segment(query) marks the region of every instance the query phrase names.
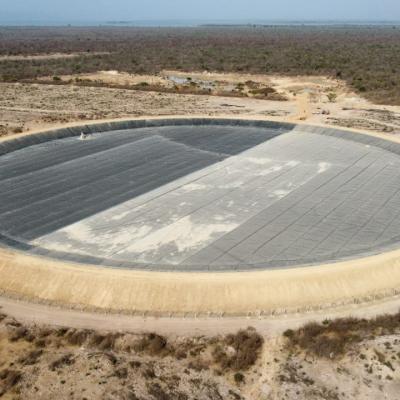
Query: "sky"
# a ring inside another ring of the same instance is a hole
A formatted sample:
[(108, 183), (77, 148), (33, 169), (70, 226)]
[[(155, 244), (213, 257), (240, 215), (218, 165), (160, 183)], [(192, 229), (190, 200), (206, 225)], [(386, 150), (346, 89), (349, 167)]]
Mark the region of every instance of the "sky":
[(102, 21), (175, 20), (247, 20), (251, 21), (262, 20), (346, 20), (400, 20), (400, 0), (36, 0), (0, 0), (0, 21), (24, 21), (28, 20), (47, 21)]

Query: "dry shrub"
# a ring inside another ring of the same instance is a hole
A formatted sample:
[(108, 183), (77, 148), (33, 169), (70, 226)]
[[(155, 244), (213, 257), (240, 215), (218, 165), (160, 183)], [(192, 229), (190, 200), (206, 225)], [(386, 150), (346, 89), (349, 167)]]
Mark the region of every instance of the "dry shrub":
[(181, 360), (190, 357), (199, 357), (206, 350), (208, 346), (215, 344), (216, 338), (209, 339), (199, 338), (185, 338), (185, 339), (175, 344), (174, 349), (174, 356), (177, 360)]
[(40, 338), (46, 338), (52, 335), (54, 331), (52, 330), (54, 329), (46, 328), (42, 328), (37, 331), (37, 336)]
[(197, 358), (190, 362), (189, 361), (188, 368), (193, 370), (197, 372), (199, 372), (210, 369), (209, 368), (209, 366), (207, 362), (203, 360)]
[(291, 345), (295, 345), (306, 351), (321, 357), (331, 358), (345, 352), (347, 347), (350, 343), (354, 343), (357, 339), (357, 337), (347, 330), (330, 330), (329, 326), (325, 326), (315, 323), (309, 323), (297, 331), (288, 330), (284, 334), (289, 340)]
[[(9, 331), (9, 339), (11, 342), (15, 342), (24, 339), (30, 339), (32, 338), (28, 329), (22, 326), (20, 326), (15, 328), (14, 328)], [(28, 340), (26, 341), (30, 341), (32, 340)]]
[(167, 392), (159, 383), (155, 383), (149, 382), (151, 383), (147, 383), (147, 389), (149, 394), (156, 400), (188, 400), (189, 398), (185, 393), (174, 391)]
[(243, 400), (243, 398), (238, 394), (231, 390), (229, 390), (229, 394), (233, 400)]
[(18, 371), (6, 369), (1, 371), (0, 372), (0, 397), (1, 397), (5, 394), (11, 389), (19, 383), (22, 377), (22, 372)]
[(358, 343), (370, 337), (381, 335), (396, 333), (400, 327), (400, 312), (394, 315), (387, 315), (381, 316), (371, 319), (342, 318), (331, 321), (327, 321), (322, 324), (316, 323), (309, 323), (297, 330), (288, 330), (283, 334), (288, 340), (289, 345), (296, 346), (308, 352), (321, 357), (327, 357), (331, 358), (345, 354), (352, 344)]
[(156, 378), (156, 374), (153, 366), (152, 365), (148, 365), (147, 368), (144, 369), (142, 373), (142, 376), (147, 379), (152, 379)]
[(22, 324), (13, 318), (11, 319), (7, 319), (5, 323), (6, 326), (11, 327), (15, 327), (15, 328), (23, 326), (22, 325)]
[(18, 361), (20, 363), (23, 365), (32, 365), (36, 364), (43, 353), (43, 351), (39, 349), (40, 350), (35, 350), (31, 351), (26, 355), (19, 358)]
[[(0, 137), (5, 136), (9, 134), (9, 128), (3, 125), (0, 125)], [(0, 314), (0, 323), (6, 316), (4, 314)]]
[(127, 368), (123, 367), (115, 370), (114, 374), (117, 378), (122, 379), (126, 379), (128, 376), (128, 372)]
[(143, 336), (139, 341), (134, 344), (134, 350), (138, 352), (144, 352), (154, 356), (165, 356), (170, 355), (174, 350), (169, 346), (165, 337), (158, 335), (154, 333), (150, 333), (150, 334)]
[(97, 348), (97, 349), (102, 351), (107, 350), (114, 350), (117, 339), (121, 337), (121, 334), (115, 334), (111, 333), (105, 334), (100, 334), (94, 333), (91, 337), (89, 342), (91, 346)]
[(51, 369), (50, 370), (54, 371), (57, 369), (59, 369), (65, 366), (69, 366), (73, 364), (74, 364), (75, 361), (73, 357), (73, 354), (66, 354), (51, 363), (49, 367)]
[(148, 393), (155, 399), (158, 400), (172, 400), (172, 397), (167, 393), (164, 390), (158, 383), (151, 383), (147, 384)]
[(265, 87), (263, 88), (255, 89), (250, 91), (250, 92), (255, 98), (260, 99), (266, 99), (274, 101), (288, 101), (288, 98), (286, 97), (282, 94), (277, 92), (274, 88), (270, 87)]
[(255, 89), (250, 91), (251, 94), (266, 97), (270, 96), (269, 95), (277, 93), (275, 89), (271, 87), (263, 87), (265, 88)]
[[(241, 330), (235, 334), (231, 334), (226, 336), (223, 342), (224, 346), (220, 345), (216, 346), (213, 352), (214, 361), (220, 365), (222, 369), (231, 369), (237, 371), (243, 371), (247, 370), (255, 364), (261, 352), (264, 341), (262, 337), (252, 328), (248, 328), (247, 330)], [(229, 346), (233, 351), (230, 355), (226, 346)]]
[(143, 400), (138, 398), (135, 393), (132, 389), (123, 389), (119, 390), (116, 390), (112, 392), (111, 393), (111, 398), (121, 400)]
[(261, 84), (258, 82), (256, 82), (252, 80), (249, 80), (245, 82), (245, 84), (248, 88), (253, 90), (258, 89), (259, 89)]
[(46, 347), (47, 341), (46, 343), (46, 339), (39, 338), (41, 339), (37, 339), (34, 341), (34, 345), (39, 348), (43, 348)]
[(237, 384), (240, 384), (245, 382), (245, 378), (243, 374), (239, 372), (238, 372), (234, 374), (234, 379)]
[(66, 328), (62, 327), (64, 328), (59, 328), (55, 331), (55, 335), (58, 337), (64, 337), (68, 331), (68, 328)]
[(400, 327), (400, 310), (397, 314), (391, 315), (385, 315), (377, 317), (369, 322), (373, 327), (375, 329), (379, 328), (383, 328), (388, 334), (395, 333)]
[(175, 358), (178, 360), (186, 359), (187, 358), (187, 354), (186, 349), (184, 349), (178, 348), (175, 352)]
[(139, 361), (133, 360), (135, 361), (130, 361), (129, 364), (132, 369), (137, 369), (141, 367), (142, 363)]
[(23, 127), (19, 126), (18, 127), (14, 127), (12, 131), (12, 132), (16, 134), (24, 132), (23, 131)]
[(69, 329), (67, 333), (65, 334), (65, 338), (70, 345), (77, 346), (82, 346), (87, 340), (92, 333), (93, 332), (89, 330)]
[(113, 353), (109, 352), (105, 352), (104, 355), (111, 363), (112, 365), (116, 365), (118, 363), (118, 359)]

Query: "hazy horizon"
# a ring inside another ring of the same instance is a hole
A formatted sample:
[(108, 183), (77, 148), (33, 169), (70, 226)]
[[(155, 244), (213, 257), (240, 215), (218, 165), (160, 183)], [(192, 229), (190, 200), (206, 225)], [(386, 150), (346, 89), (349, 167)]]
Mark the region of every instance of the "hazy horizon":
[(146, 20), (130, 21), (96, 20), (92, 21), (78, 20), (23, 20), (17, 21), (0, 19), (0, 26), (7, 27), (65, 27), (69, 26), (74, 27), (125, 27), (153, 27), (157, 28), (178, 27), (186, 27), (219, 26), (244, 26), (248, 25), (263, 26), (316, 26), (388, 26), (400, 26), (400, 20), (336, 20), (326, 21), (322, 20), (318, 21), (298, 20), (268, 20), (264, 21), (250, 20), (205, 20), (201, 21), (189, 20)]
[(333, 2), (329, 0), (311, 0), (301, 3), (297, 0), (282, 0), (278, 2), (265, 0), (249, 0), (245, 2), (241, 0), (209, 0), (197, 1), (171, 0), (167, 2), (162, 0), (88, 0), (84, 2), (78, 0), (62, 0), (55, 2), (51, 0), (0, 0), (0, 23), (22, 24), (29, 21), (39, 23), (51, 22), (61, 24), (75, 23), (79, 24), (86, 23), (98, 24), (110, 22), (125, 21), (131, 23), (164, 23), (173, 22), (177, 24), (221, 23), (225, 22), (232, 23), (296, 22), (357, 22), (361, 23), (374, 22), (395, 22), (400, 20), (400, 2), (396, 0), (337, 0)]

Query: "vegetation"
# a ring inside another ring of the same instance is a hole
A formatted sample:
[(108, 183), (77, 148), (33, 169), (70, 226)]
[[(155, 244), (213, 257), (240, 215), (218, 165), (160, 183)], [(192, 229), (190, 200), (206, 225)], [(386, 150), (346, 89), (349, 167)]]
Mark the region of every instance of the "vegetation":
[[(220, 365), (223, 370), (230, 369), (237, 371), (246, 371), (255, 364), (261, 352), (264, 341), (263, 338), (253, 329), (249, 328), (246, 330), (242, 330), (235, 334), (228, 335), (222, 343), (215, 348), (213, 352), (214, 360)], [(235, 375), (235, 380), (238, 380), (239, 373)], [(229, 349), (233, 349), (233, 353), (226, 350)]]
[[(373, 101), (389, 104), (400, 104), (400, 29), (396, 27), (214, 27), (192, 28), (0, 28), (0, 77), (0, 81), (17, 81), (46, 76), (50, 77), (103, 70), (116, 70), (134, 73), (156, 73), (163, 69), (176, 69), (186, 71), (207, 70), (211, 71), (297, 75), (327, 75), (344, 79), (357, 91)], [(77, 57), (63, 58), (13, 60), (3, 56), (62, 53), (82, 53), (86, 54)]]
[(290, 346), (299, 348), (319, 357), (332, 358), (340, 356), (346, 353), (353, 345), (372, 337), (394, 334), (400, 332), (400, 312), (394, 315), (388, 315), (380, 316), (370, 320), (363, 319), (349, 318), (338, 319), (331, 321), (325, 321), (321, 324), (317, 323), (310, 323), (297, 330), (288, 330), (283, 334), (288, 340)]
[[(236, 388), (246, 382), (246, 375), (259, 359), (263, 344), (263, 339), (252, 327), (229, 335), (210, 338), (202, 337), (184, 337), (177, 340), (172, 340), (154, 333), (138, 335), (127, 333), (100, 332), (87, 329), (59, 328), (24, 324), (0, 312), (0, 398), (5, 395), (15, 395), (15, 399), (24, 390), (39, 390), (33, 387), (38, 377), (46, 377), (52, 382), (57, 379), (60, 386), (65, 387), (68, 380), (72, 390), (76, 390), (76, 384), (70, 376), (77, 374), (84, 377), (96, 387), (100, 385), (118, 386), (125, 394), (115, 398), (123, 399), (152, 398), (169, 400), (190, 398), (183, 392), (188, 389), (199, 393), (199, 398), (221, 399), (218, 386), (223, 378), (228, 382), (232, 394), (229, 398), (242, 399)], [(139, 381), (146, 387), (147, 397), (133, 397), (133, 385), (137, 386)], [(215, 375), (216, 381), (209, 378)]]
[[(141, 334), (100, 332), (84, 329), (62, 328), (23, 324), (0, 312), (0, 398), (46, 398), (38, 395), (47, 390), (47, 381), (51, 383), (53, 398), (65, 398), (56, 394), (66, 393), (71, 398), (90, 398), (88, 388), (101, 389), (102, 393), (115, 394), (103, 398), (130, 399), (186, 399), (197, 398), (242, 400), (241, 390), (260, 380), (261, 373), (268, 368), (268, 374), (279, 383), (279, 387), (286, 395), (278, 398), (321, 399), (339, 399), (338, 379), (348, 385), (351, 368), (356, 368), (351, 380), (357, 379), (367, 392), (376, 385), (398, 384), (400, 312), (394, 315), (387, 315), (369, 319), (344, 318), (320, 323), (310, 323), (299, 329), (284, 332), (285, 344), (274, 345), (276, 338), (269, 340), (261, 359), (265, 339), (251, 327), (225, 336), (168, 338), (155, 333)], [(353, 382), (354, 389), (362, 398), (364, 392), (359, 392), (359, 384)], [(328, 374), (335, 377), (331, 385), (326, 381)], [(324, 371), (321, 380), (318, 375), (320, 367)], [(32, 397), (23, 397), (27, 393), (32, 393)]]
[(331, 92), (327, 95), (329, 101), (332, 103), (336, 102), (337, 97), (337, 93)]

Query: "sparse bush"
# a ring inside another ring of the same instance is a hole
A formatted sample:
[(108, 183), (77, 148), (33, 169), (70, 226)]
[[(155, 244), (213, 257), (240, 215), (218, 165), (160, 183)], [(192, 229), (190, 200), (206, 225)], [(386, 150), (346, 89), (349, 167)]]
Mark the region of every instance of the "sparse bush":
[(34, 340), (34, 345), (39, 348), (44, 348), (46, 345), (46, 340), (42, 338), (41, 338)]
[(75, 362), (73, 354), (66, 354), (51, 363), (49, 367), (51, 369), (50, 370), (54, 371), (57, 369), (59, 369), (65, 366), (69, 366), (74, 364)]
[(250, 80), (249, 80), (245, 82), (245, 84), (248, 88), (253, 90), (255, 89), (259, 89), (260, 87), (260, 83)]
[(19, 127), (15, 127), (12, 131), (14, 131), (12, 132), (16, 134), (24, 132), (23, 131), (23, 127), (17, 126)]
[(33, 365), (37, 363), (39, 359), (42, 355), (43, 354), (43, 350), (39, 349), (38, 350), (34, 350), (29, 352), (27, 355), (23, 356), (18, 359), (18, 362), (23, 365)]
[[(262, 337), (253, 329), (249, 328), (246, 330), (242, 330), (235, 334), (227, 335), (224, 340), (225, 349), (221, 344), (216, 346), (213, 352), (214, 361), (220, 365), (224, 369), (232, 369), (238, 371), (245, 371), (255, 364), (260, 354), (264, 341)], [(232, 354), (227, 351), (226, 346), (234, 349)]]
[(208, 370), (209, 369), (209, 365), (204, 361), (198, 358), (194, 360), (190, 362), (189, 361), (188, 368), (193, 370), (197, 372), (200, 372), (204, 370)]
[(7, 369), (0, 371), (0, 397), (1, 397), (18, 384), (22, 378), (22, 373), (19, 371)]
[(143, 370), (142, 375), (147, 379), (154, 379), (156, 376), (154, 369), (152, 366), (149, 366)]
[[(0, 80), (10, 82), (35, 79), (39, 77), (59, 77), (76, 73), (87, 73), (102, 70), (116, 70), (132, 73), (157, 73), (164, 69), (177, 69), (188, 72), (201, 70), (294, 75), (325, 75), (345, 80), (357, 91), (374, 101), (386, 104), (400, 104), (400, 68), (400, 30), (382, 27), (323, 27), (283, 27), (233, 28), (213, 27), (165, 29), (131, 28), (78, 28), (22, 28), (0, 28), (0, 55), (17, 54), (21, 55), (59, 53), (86, 52), (85, 56), (75, 58), (4, 60), (0, 62)], [(50, 78), (50, 83), (57, 84), (61, 83)], [(83, 36), (91, 41), (81, 40)]]
[(118, 368), (115, 372), (114, 375), (120, 379), (126, 379), (128, 376), (128, 372), (127, 368), (123, 367), (122, 368)]
[(116, 340), (122, 335), (112, 333), (104, 334), (92, 333), (89, 341), (89, 345), (99, 350), (113, 350), (115, 346), (116, 342)]
[(136, 369), (140, 368), (142, 364), (140, 361), (137, 361), (133, 360), (135, 361), (130, 361), (129, 364), (131, 368)]
[(238, 372), (234, 374), (234, 379), (237, 384), (239, 384), (244, 383), (245, 379), (244, 375), (241, 373)]
[(134, 346), (135, 351), (140, 352), (145, 352), (151, 355), (159, 355), (163, 356), (167, 355), (171, 353), (172, 349), (168, 348), (167, 344), (167, 340), (163, 337), (156, 334), (152, 333), (142, 337)]
[(109, 352), (105, 352), (104, 355), (111, 363), (112, 365), (116, 365), (118, 363), (118, 359), (113, 353)]
[(21, 339), (25, 339), (29, 337), (30, 333), (28, 329), (24, 327), (20, 326), (15, 328), (14, 328), (10, 331), (9, 335), (9, 339), (11, 342), (15, 342), (21, 340)]
[(149, 383), (147, 384), (148, 392), (154, 399), (159, 400), (173, 400), (174, 398), (163, 389), (160, 384), (156, 383)]
[(65, 338), (70, 345), (78, 346), (82, 346), (87, 340), (88, 338), (92, 333), (92, 331), (87, 330), (71, 329), (65, 334)]
[(55, 335), (58, 337), (62, 337), (68, 332), (68, 328), (59, 328), (55, 331)]
[(270, 87), (266, 87), (264, 88), (251, 90), (250, 92), (251, 94), (263, 97), (267, 97), (272, 94), (276, 94), (276, 90), (274, 88)]
[(295, 346), (320, 357), (332, 358), (342, 355), (354, 344), (359, 343), (365, 339), (373, 336), (385, 334), (392, 334), (396, 332), (400, 329), (400, 312), (394, 315), (384, 315), (370, 320), (351, 318), (343, 318), (330, 321), (325, 321), (321, 324), (317, 323), (309, 323), (297, 330), (287, 330), (284, 334), (290, 345)]
[(338, 96), (337, 93), (333, 92), (329, 92), (331, 93), (328, 93), (327, 98), (328, 96), (328, 101), (332, 103), (336, 102)]

